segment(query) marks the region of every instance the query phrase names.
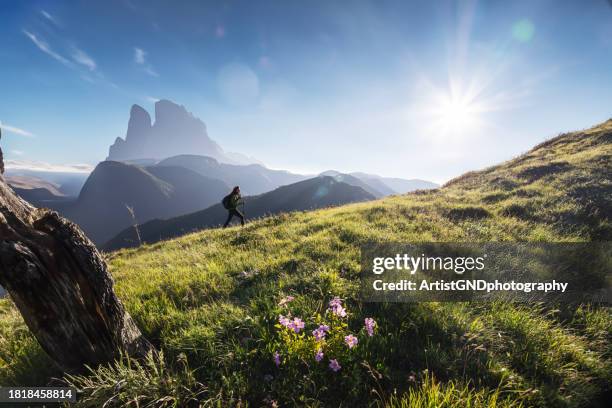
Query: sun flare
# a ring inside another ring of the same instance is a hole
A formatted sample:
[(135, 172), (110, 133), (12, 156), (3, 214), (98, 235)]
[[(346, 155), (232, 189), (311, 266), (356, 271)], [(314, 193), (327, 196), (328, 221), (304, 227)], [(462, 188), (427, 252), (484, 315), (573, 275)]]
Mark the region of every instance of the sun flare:
[(458, 92), (452, 92), (448, 92), (440, 91), (436, 92), (428, 110), (433, 132), (436, 136), (443, 139), (460, 137), (462, 138), (476, 131), (482, 124), (484, 119), (481, 115), (487, 111), (485, 102), (469, 96), (469, 94), (462, 94)]
[(440, 107), (440, 119), (443, 125), (448, 129), (463, 130), (476, 120), (476, 113), (472, 105), (461, 100), (454, 100), (450, 99)]

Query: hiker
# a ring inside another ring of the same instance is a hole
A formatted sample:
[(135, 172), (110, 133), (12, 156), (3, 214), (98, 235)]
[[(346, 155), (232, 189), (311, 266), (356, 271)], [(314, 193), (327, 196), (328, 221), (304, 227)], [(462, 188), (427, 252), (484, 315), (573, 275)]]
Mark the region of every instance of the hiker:
[(223, 227), (226, 228), (229, 224), (234, 216), (240, 218), (241, 223), (244, 227), (245, 220), (244, 219), (244, 215), (237, 209), (238, 205), (242, 203), (242, 199), (239, 186), (235, 186), (229, 195), (225, 196), (222, 201), (224, 208), (228, 210), (228, 217)]

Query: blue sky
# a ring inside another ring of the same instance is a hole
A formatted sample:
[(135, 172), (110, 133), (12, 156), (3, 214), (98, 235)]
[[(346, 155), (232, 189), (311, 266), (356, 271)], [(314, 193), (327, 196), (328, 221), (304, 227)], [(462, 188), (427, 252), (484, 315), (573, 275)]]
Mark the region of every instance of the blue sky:
[(45, 162), (55, 165), (94, 164), (104, 159), (114, 138), (125, 135), (130, 106), (136, 102), (151, 112), (156, 98), (167, 98), (183, 105), (206, 123), (210, 136), (226, 149), (255, 157), (271, 167), (312, 173), (329, 169), (370, 172), (388, 176), (444, 181), (463, 172), (503, 161), (560, 132), (585, 128), (612, 117), (612, 7), (607, 0), (545, 1), (308, 1), (210, 1), (20, 1), (0, 0), (0, 119), (4, 131), (2, 145), (8, 159), (22, 163)]

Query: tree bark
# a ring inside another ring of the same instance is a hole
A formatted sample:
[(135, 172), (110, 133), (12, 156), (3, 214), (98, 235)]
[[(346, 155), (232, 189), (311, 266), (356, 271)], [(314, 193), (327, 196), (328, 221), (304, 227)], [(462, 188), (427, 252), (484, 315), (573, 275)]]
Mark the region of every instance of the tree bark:
[(0, 283), (7, 291), (22, 315), (29, 328), (48, 355), (64, 369), (70, 371), (81, 371), (85, 364), (93, 366), (114, 360), (123, 352), (135, 357), (141, 357), (154, 348), (143, 336), (113, 291), (113, 281), (106, 264), (93, 244), (76, 225), (47, 209), (37, 209), (17, 196), (0, 175)]

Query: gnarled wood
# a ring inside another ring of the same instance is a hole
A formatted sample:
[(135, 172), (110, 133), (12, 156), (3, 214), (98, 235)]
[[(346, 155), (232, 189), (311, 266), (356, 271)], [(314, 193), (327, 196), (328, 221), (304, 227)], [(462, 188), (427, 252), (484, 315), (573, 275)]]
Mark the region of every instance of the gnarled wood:
[(143, 336), (113, 291), (113, 281), (102, 258), (96, 248), (77, 226), (50, 210), (35, 208), (17, 196), (0, 176), (0, 283), (7, 291), (21, 313), (26, 323), (44, 350), (64, 369), (73, 371), (82, 369), (84, 364), (95, 365), (113, 360), (122, 351), (136, 357), (144, 356), (153, 347)]

